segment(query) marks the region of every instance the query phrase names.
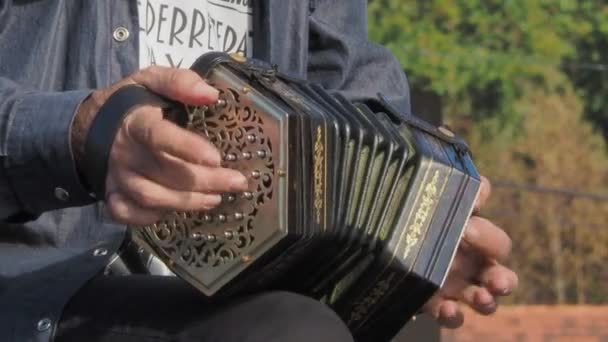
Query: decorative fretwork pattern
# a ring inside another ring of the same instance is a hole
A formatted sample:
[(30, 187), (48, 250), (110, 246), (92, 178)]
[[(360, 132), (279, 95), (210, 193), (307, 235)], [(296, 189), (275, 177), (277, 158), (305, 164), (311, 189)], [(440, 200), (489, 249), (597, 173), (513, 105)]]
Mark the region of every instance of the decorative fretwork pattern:
[(244, 255), (256, 243), (255, 220), (261, 206), (273, 198), (273, 181), (275, 170), (272, 151), (272, 145), (265, 132), (264, 121), (255, 108), (241, 101), (241, 95), (232, 88), (220, 89), (220, 101), (216, 106), (189, 108), (190, 118), (189, 129), (206, 137), (223, 153), (223, 165), (243, 172), (249, 179), (249, 191), (241, 194), (224, 194), (222, 204), (207, 212), (175, 212), (168, 215), (161, 222), (145, 227), (139, 232), (146, 235), (146, 240), (154, 244), (171, 260), (188, 267), (201, 268), (215, 267), (233, 262)]

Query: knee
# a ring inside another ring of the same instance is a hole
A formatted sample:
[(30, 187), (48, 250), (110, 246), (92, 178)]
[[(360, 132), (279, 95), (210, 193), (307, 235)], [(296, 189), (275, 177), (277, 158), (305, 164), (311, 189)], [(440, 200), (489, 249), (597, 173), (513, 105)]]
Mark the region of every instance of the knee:
[(249, 341), (289, 341), (298, 342), (302, 341), (329, 342), (339, 342), (354, 341), (344, 322), (326, 305), (308, 297), (288, 292), (271, 292), (259, 295), (252, 299), (257, 302), (255, 306), (263, 308), (260, 312), (260, 316), (253, 318), (258, 326), (255, 330), (261, 335)]

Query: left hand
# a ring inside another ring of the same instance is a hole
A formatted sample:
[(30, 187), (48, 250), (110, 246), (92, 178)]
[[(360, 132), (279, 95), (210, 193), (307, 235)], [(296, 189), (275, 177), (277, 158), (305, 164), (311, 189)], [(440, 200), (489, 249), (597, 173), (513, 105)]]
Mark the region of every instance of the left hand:
[[(464, 315), (460, 308), (460, 302), (469, 306), (480, 314), (487, 315), (494, 313), (497, 308), (497, 297), (508, 295), (517, 288), (518, 278), (515, 272), (501, 264), (509, 257), (512, 241), (503, 230), (488, 220), (474, 214), (470, 219), (446, 280), (442, 288), (428, 301), (423, 310), (435, 318), (440, 325), (449, 328), (458, 328), (464, 323)], [(491, 186), (488, 180), (482, 176), (480, 192), (476, 205), (476, 212), (487, 200), (491, 191)]]

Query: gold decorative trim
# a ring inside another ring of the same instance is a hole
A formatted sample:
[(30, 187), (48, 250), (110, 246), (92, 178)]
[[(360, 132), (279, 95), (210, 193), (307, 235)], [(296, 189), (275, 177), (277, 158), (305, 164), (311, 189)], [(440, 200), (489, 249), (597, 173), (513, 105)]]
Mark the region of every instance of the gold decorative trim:
[(387, 291), (394, 287), (390, 284), (395, 277), (395, 272), (389, 274), (386, 278), (376, 283), (374, 287), (370, 290), (369, 294), (359, 301), (354, 305), (348, 320), (347, 325), (350, 325), (354, 322), (360, 321), (366, 318), (369, 314), (369, 310), (380, 300), (386, 295)]
[(421, 199), (415, 210), (413, 221), (406, 229), (407, 233), (405, 240), (405, 248), (403, 254), (403, 259), (406, 259), (413, 247), (418, 244), (423, 232), (423, 228), (427, 225), (429, 218), (429, 214), (435, 206), (438, 199), (438, 194), (439, 170), (436, 169), (430, 181), (423, 186), (423, 191)]
[[(314, 168), (313, 172), (314, 176), (314, 198), (315, 217), (317, 224), (321, 224), (322, 213), (325, 205), (324, 200), (325, 190), (324, 192), (325, 180), (325, 168), (324, 166), (325, 160), (324, 156), (325, 148), (323, 140), (323, 134), (321, 126), (318, 126), (316, 132), (316, 137), (314, 147), (314, 151), (313, 160)], [(323, 221), (326, 219), (323, 215)]]

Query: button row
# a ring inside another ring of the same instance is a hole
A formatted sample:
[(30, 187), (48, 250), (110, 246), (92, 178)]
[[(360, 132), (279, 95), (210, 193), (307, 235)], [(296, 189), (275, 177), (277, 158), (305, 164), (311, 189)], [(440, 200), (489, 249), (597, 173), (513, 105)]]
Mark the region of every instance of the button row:
[[(224, 155), (224, 160), (229, 162), (236, 161), (239, 159), (237, 155), (233, 153), (228, 153)], [(259, 158), (263, 159), (267, 156), (267, 152), (264, 150), (259, 150), (255, 152), (255, 155)], [(253, 156), (251, 152), (244, 152), (240, 154), (242, 159), (248, 160), (252, 159), (252, 155)]]
[[(229, 215), (221, 214), (216, 215), (215, 217), (211, 215), (207, 214), (203, 215), (203, 220), (208, 223), (214, 222), (214, 220), (216, 220), (222, 223), (228, 221)], [(243, 219), (244, 217), (243, 213), (237, 212), (232, 215), (233, 216), (235, 220), (239, 221)]]
[[(198, 232), (194, 232), (190, 235), (193, 239), (205, 241), (209, 242), (213, 242), (217, 241), (217, 236), (214, 234), (203, 234)], [(225, 236), (223, 237), (227, 239), (231, 239), (236, 235), (231, 231), (225, 231), (223, 235)]]
[[(228, 195), (224, 195), (224, 201), (229, 203), (233, 202), (237, 199), (235, 194), (226, 194)], [(251, 200), (254, 198), (254, 194), (253, 193), (249, 191), (246, 191), (242, 193), (242, 198), (246, 199), (247, 200)], [(256, 178), (255, 176), (252, 177)]]

